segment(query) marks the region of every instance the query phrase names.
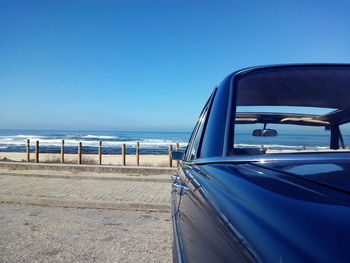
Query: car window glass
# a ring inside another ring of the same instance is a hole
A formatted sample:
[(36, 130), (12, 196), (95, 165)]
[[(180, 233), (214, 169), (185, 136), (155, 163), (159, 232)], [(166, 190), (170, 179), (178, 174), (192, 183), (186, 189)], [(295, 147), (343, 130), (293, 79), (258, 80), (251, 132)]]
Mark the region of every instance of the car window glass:
[(197, 153), (201, 137), (203, 137), (201, 135), (203, 132), (205, 122), (208, 110), (210, 106), (212, 100), (215, 93), (215, 89), (214, 91), (209, 98), (204, 107), (200, 115), (200, 117), (193, 131), (188, 145), (186, 150), (185, 159), (190, 160), (194, 160), (192, 159), (196, 158)]
[(254, 154), (302, 152), (342, 151), (347, 150), (350, 142), (349, 137), (350, 103), (348, 97), (348, 90), (349, 72), (341, 68), (291, 68), (287, 70), (281, 68), (272, 70), (264, 70), (250, 73), (237, 78), (235, 89), (235, 116), (234, 114), (233, 154)]
[(339, 127), (340, 129), (340, 130), (342, 137), (342, 141), (343, 139), (344, 146), (346, 149), (350, 149), (350, 123), (345, 123), (347, 124), (344, 124)]
[(196, 124), (196, 125), (192, 133), (188, 144), (186, 150), (185, 155), (187, 160), (188, 159), (189, 159), (188, 157), (190, 156), (190, 152), (192, 148), (192, 146), (194, 142), (197, 131), (200, 124), (199, 120)]
[(196, 158), (197, 157), (197, 153), (200, 141), (202, 136), (201, 136), (203, 132), (205, 121), (207, 115), (208, 109), (208, 107), (206, 107), (204, 111), (199, 120), (199, 124), (198, 129), (189, 153), (189, 160), (192, 160)]
[[(306, 107), (268, 107), (268, 113), (265, 106), (248, 107), (242, 106), (237, 108), (237, 114), (235, 130), (235, 138), (234, 147), (241, 150), (240, 152), (245, 153), (266, 152), (264, 153), (287, 152), (297, 152), (303, 150), (319, 151), (329, 149), (330, 133), (329, 129), (325, 129), (326, 122), (315, 120), (308, 116), (300, 115), (294, 115), (307, 112), (316, 116), (322, 114), (327, 114), (333, 110), (329, 109)], [(263, 130), (265, 126), (266, 131), (276, 131), (276, 136), (253, 136), (254, 131)], [(264, 118), (266, 119), (266, 124), (258, 121)], [(276, 121), (273, 119), (280, 119), (279, 123), (270, 123)], [(280, 116), (280, 112), (286, 116)]]
[(263, 129), (264, 124), (259, 123), (251, 124), (244, 124), (240, 123), (236, 124), (234, 148), (241, 149), (241, 152), (247, 154), (252, 153), (252, 154), (261, 152), (270, 153), (279, 153), (296, 152), (304, 150), (311, 151), (320, 151), (329, 149), (330, 131), (325, 129), (324, 127), (304, 126), (300, 127), (290, 124), (267, 124), (265, 129), (276, 131), (277, 135), (275, 136), (253, 136), (254, 131)]

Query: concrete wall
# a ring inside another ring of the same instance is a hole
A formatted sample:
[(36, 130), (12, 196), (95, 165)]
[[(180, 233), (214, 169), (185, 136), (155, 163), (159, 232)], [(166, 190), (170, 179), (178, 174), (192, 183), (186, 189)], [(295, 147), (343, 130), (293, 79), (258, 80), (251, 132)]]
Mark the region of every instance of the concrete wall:
[(86, 165), (64, 164), (54, 164), (36, 163), (32, 163), (10, 162), (0, 161), (0, 169), (21, 170), (42, 170), (59, 171), (82, 172), (110, 173), (114, 173), (128, 175), (144, 176), (151, 175), (169, 175), (175, 173), (176, 168), (159, 167), (147, 167), (123, 166), (101, 165)]

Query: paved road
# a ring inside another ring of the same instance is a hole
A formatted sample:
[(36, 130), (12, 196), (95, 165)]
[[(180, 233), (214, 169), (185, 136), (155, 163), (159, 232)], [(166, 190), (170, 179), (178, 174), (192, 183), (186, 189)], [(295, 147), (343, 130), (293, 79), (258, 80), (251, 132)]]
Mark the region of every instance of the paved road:
[(30, 204), (73, 207), (97, 208), (145, 210), (169, 211), (170, 195), (170, 187), (169, 176), (159, 176), (164, 180), (159, 182), (155, 182), (153, 177), (149, 177), (149, 182), (146, 176), (144, 178), (128, 176), (109, 179), (105, 176), (96, 174), (94, 175), (88, 174), (71, 176), (71, 178), (60, 178), (52, 174), (45, 177), (39, 177), (19, 172), (11, 174), (0, 174), (0, 202), (4, 202)]
[[(102, 262), (171, 262), (171, 245), (172, 235), (170, 213), (165, 213), (141, 211), (130, 211), (99, 209), (83, 209), (10, 204), (0, 204), (0, 262)], [(9, 186), (9, 181), (2, 179), (0, 185), (6, 182)], [(14, 185), (6, 189), (18, 190)], [(29, 182), (25, 181), (21, 186), (28, 186)], [(36, 193), (40, 193), (40, 187), (36, 187)], [(68, 186), (64, 184), (62, 188), (66, 190)], [(95, 191), (93, 187), (89, 186), (91, 190)], [(58, 199), (64, 195), (57, 195)], [(67, 197), (70, 195), (67, 189)], [(54, 187), (49, 189), (55, 191)]]

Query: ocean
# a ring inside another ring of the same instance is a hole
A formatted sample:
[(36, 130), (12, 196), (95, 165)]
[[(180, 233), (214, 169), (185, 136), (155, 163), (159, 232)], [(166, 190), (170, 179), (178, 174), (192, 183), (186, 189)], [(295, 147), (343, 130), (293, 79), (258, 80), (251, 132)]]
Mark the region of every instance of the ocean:
[(172, 144), (174, 148), (176, 143), (179, 143), (180, 150), (185, 150), (191, 133), (184, 132), (152, 132), (130, 131), (76, 131), (54, 130), (0, 130), (0, 152), (25, 152), (27, 139), (30, 139), (31, 151), (34, 151), (35, 141), (39, 141), (40, 145), (40, 152), (47, 153), (53, 153), (60, 152), (61, 140), (65, 140), (65, 152), (77, 152), (78, 143), (82, 141), (83, 149), (83, 153), (97, 153), (99, 140), (103, 142), (103, 154), (121, 153), (121, 145), (126, 143), (126, 153), (135, 153), (136, 142), (140, 142), (140, 153), (145, 154), (160, 154), (168, 152), (168, 145)]
[[(25, 152), (26, 148), (26, 140), (30, 138), (31, 146), (31, 151), (34, 151), (35, 140), (40, 142), (40, 152), (47, 153), (53, 153), (60, 152), (61, 140), (65, 139), (65, 152), (77, 152), (77, 146), (79, 142), (82, 142), (84, 153), (97, 153), (99, 140), (103, 142), (103, 154), (121, 153), (121, 144), (126, 143), (126, 153), (135, 153), (136, 142), (140, 142), (140, 153), (145, 154), (160, 154), (168, 152), (168, 145), (172, 144), (174, 148), (176, 143), (179, 143), (180, 150), (185, 150), (191, 133), (187, 132), (152, 132), (130, 131), (72, 131), (52, 130), (48, 131), (44, 130), (0, 130), (0, 152)], [(280, 134), (276, 137), (254, 137), (247, 133), (238, 133), (235, 146), (240, 148), (249, 147), (258, 147), (262, 144), (266, 147), (277, 150), (299, 150), (303, 144), (307, 149), (325, 149), (329, 147), (329, 135), (324, 135)], [(349, 145), (350, 141), (350, 136), (344, 136), (345, 145)]]

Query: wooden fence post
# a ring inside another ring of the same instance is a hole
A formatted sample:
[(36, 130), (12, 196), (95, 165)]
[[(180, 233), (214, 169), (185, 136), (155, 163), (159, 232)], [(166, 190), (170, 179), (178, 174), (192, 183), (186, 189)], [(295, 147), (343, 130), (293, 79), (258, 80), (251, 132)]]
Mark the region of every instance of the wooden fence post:
[(80, 141), (78, 144), (78, 159), (77, 163), (80, 164), (82, 163), (82, 144)]
[(139, 142), (137, 142), (136, 145), (136, 163), (138, 167), (139, 165)]
[(172, 167), (172, 155), (171, 157), (172, 151), (172, 145), (170, 144), (168, 148), (168, 153), (169, 151), (168, 155), (169, 153), (169, 167)]
[(30, 139), (27, 139), (26, 151), (27, 161), (28, 162), (30, 162)]
[(122, 165), (125, 166), (126, 164), (125, 148), (125, 144), (122, 144)]
[[(179, 144), (177, 141), (176, 146), (176, 151), (179, 151)], [(179, 167), (179, 162), (177, 159), (177, 163), (176, 161), (177, 164), (177, 167)]]
[(98, 151), (99, 161), (99, 165), (103, 164), (102, 163), (102, 141), (99, 141)]
[(64, 145), (65, 141), (63, 139), (61, 142), (61, 163), (64, 163)]
[(35, 162), (38, 163), (39, 163), (39, 141), (36, 141), (35, 152)]

